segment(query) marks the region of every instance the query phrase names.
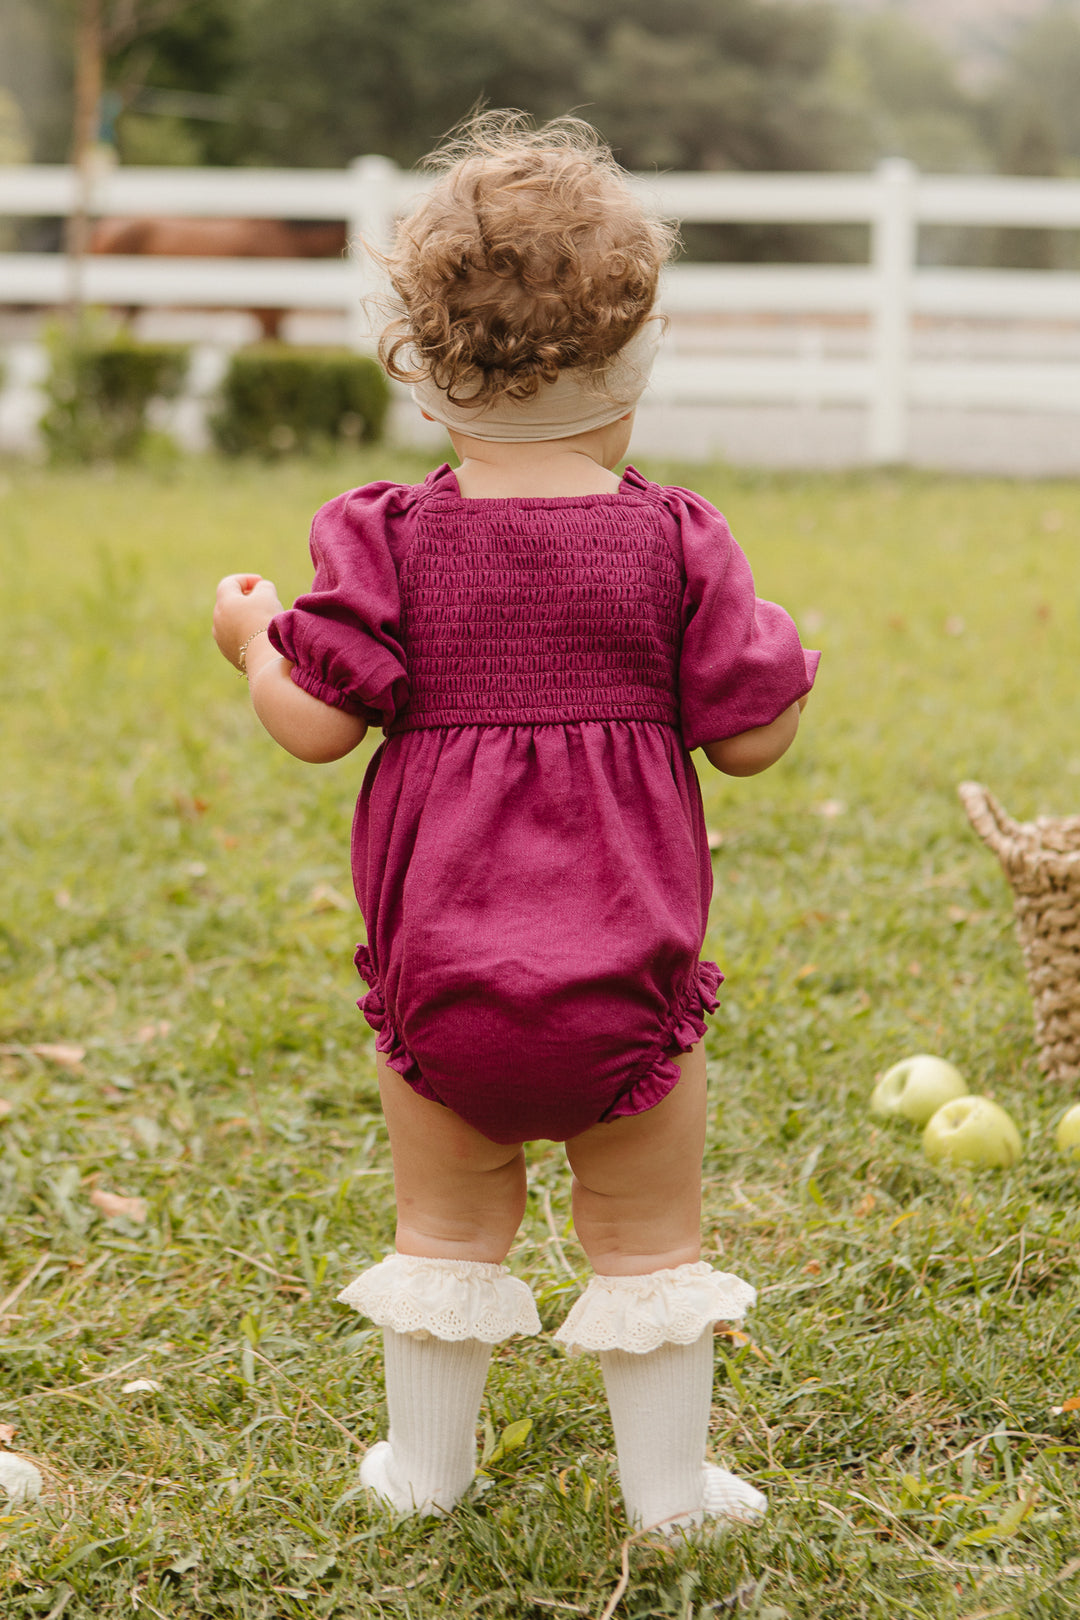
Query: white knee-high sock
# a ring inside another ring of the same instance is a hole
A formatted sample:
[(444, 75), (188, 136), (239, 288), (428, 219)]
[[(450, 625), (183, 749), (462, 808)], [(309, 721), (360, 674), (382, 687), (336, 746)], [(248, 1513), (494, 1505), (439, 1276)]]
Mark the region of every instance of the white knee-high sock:
[(398, 1512), (449, 1512), (470, 1486), (475, 1469), (475, 1431), (492, 1345), (517, 1334), (536, 1334), (541, 1328), (530, 1288), (499, 1264), (393, 1254), (357, 1277), (337, 1297), (383, 1327), (389, 1438), (372, 1446), (361, 1462), (360, 1479)]
[(693, 1344), (665, 1344), (645, 1354), (614, 1350), (599, 1353), (615, 1436), (620, 1480), (628, 1520), (636, 1527), (657, 1525), (678, 1517), (684, 1522), (699, 1522), (703, 1515), (703, 1467), (711, 1405), (713, 1362), (712, 1332), (707, 1329)]
[(636, 1528), (656, 1526), (666, 1533), (706, 1522), (756, 1523), (767, 1509), (766, 1497), (743, 1479), (704, 1461), (711, 1405), (713, 1366), (713, 1334), (709, 1328), (691, 1344), (668, 1343), (646, 1354), (614, 1350), (599, 1353), (614, 1428), (620, 1480), (628, 1520)]
[(598, 1351), (615, 1433), (620, 1478), (628, 1518), (635, 1527), (658, 1526), (667, 1532), (710, 1520), (717, 1523), (756, 1522), (767, 1509), (766, 1498), (750, 1484), (705, 1461), (712, 1388), (714, 1321), (739, 1321), (754, 1300), (754, 1290), (739, 1277), (714, 1271), (706, 1262), (698, 1262), (640, 1275), (594, 1277), (554, 1336), (572, 1353)]
[(468, 1489), (475, 1472), (475, 1432), (492, 1346), (475, 1340), (449, 1341), (384, 1328), (386, 1390), (389, 1415), (389, 1437), (366, 1453), (361, 1466), (361, 1479), (400, 1512), (443, 1513), (450, 1511)]

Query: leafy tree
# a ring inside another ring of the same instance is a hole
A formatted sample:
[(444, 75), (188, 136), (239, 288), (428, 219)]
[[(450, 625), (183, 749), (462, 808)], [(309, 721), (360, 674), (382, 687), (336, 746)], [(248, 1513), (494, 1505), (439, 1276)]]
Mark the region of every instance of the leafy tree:
[(261, 160), (338, 164), (363, 151), (380, 151), (405, 163), (413, 162), (478, 101), (521, 107), (541, 118), (579, 109), (599, 127), (628, 166), (772, 168), (833, 166), (842, 159), (844, 124), (830, 105), (823, 78), (832, 46), (834, 23), (825, 7), (736, 0), (537, 0), (527, 8), (513, 0), (370, 0), (246, 0), (245, 98), (287, 102), (290, 124), (279, 132), (246, 129), (245, 153)]
[[(1061, 0), (1017, 35), (999, 80), (986, 101), (985, 121), (1000, 173), (1046, 176), (1080, 171), (1080, 7), (1068, 0)], [(994, 261), (1001, 265), (1025, 269), (1076, 268), (1080, 260), (1080, 245), (1075, 234), (1050, 229), (1016, 228), (994, 232)]]
[(820, 6), (763, 5), (757, 0), (670, 0), (660, 5), (633, 3), (620, 7), (603, 36), (603, 49), (585, 57), (582, 86), (597, 124), (630, 167), (770, 169), (831, 168), (843, 162), (847, 123), (830, 99), (825, 77), (834, 43), (834, 25), (830, 13)]
[[(1058, 172), (1060, 157), (1050, 120), (1040, 106), (1020, 103), (1011, 107), (1002, 135), (999, 166), (1002, 172), (1021, 176), (1052, 176)], [(1014, 228), (997, 230), (994, 257), (995, 263), (1004, 267), (1044, 270), (1057, 267), (1059, 233), (1053, 229), (1036, 227)]]
[(923, 171), (953, 172), (985, 168), (988, 156), (979, 134), (977, 100), (960, 84), (957, 62), (932, 37), (899, 13), (885, 12), (852, 21), (847, 30), (835, 70), (864, 117), (865, 156), (868, 164), (890, 155), (905, 156)]
[[(478, 102), (523, 108), (539, 119), (579, 111), (599, 128), (628, 168), (818, 169), (842, 165), (851, 136), (851, 117), (831, 99), (827, 73), (835, 37), (834, 15), (825, 7), (774, 0), (538, 0), (456, 0), (358, 0), (243, 0), (243, 68), (235, 91), (250, 109), (269, 102), (288, 106), (288, 120), (275, 130), (249, 116), (237, 134), (237, 151), (244, 161), (339, 165), (361, 152), (379, 152), (411, 165)], [(694, 253), (744, 257), (806, 254), (821, 233), (770, 229), (694, 231)]]
[(232, 161), (236, 112), (228, 92), (240, 65), (237, 7), (232, 0), (116, 0), (106, 35), (107, 65), (106, 82), (120, 110), (116, 130), (121, 159), (126, 162), (173, 162), (194, 165)]
[[(496, 74), (503, 55), (500, 38), (488, 25), (484, 0), (459, 0), (451, 7), (442, 0), (310, 0), (301, 7), (290, 0), (246, 0), (244, 11), (244, 66), (236, 85), (246, 113), (238, 135), (238, 154), (246, 161), (337, 167), (362, 153), (380, 152), (406, 164), (415, 160), (470, 108)], [(280, 129), (260, 124), (255, 110), (266, 103), (283, 105), (287, 114)], [(533, 33), (528, 12), (520, 18), (525, 34)]]
[[(1080, 175), (1080, 6), (1073, 0), (1060, 0), (1018, 34), (999, 81), (989, 99), (988, 122), (1000, 165), (1007, 172), (1031, 172), (1030, 168), (1016, 169), (1018, 161), (1030, 165), (1036, 155), (1033, 140), (1042, 146), (1042, 157)], [(1037, 124), (1042, 133), (1033, 134)]]
[(0, 85), (15, 104), (20, 125), (24, 129), (32, 158), (37, 161), (56, 162), (65, 160), (70, 150), (72, 53), (69, 22), (55, 0), (6, 0), (0, 7)]
[[(227, 160), (230, 155), (220, 120), (182, 116), (167, 120), (139, 108), (144, 90), (189, 92), (196, 102), (211, 100), (236, 75), (236, 0), (103, 0), (101, 41), (107, 96), (116, 103), (108, 109), (110, 123), (119, 110), (117, 130), (123, 158), (145, 158), (148, 139), (156, 155), (169, 147), (155, 126), (172, 124), (182, 160), (197, 163)], [(18, 103), (35, 161), (62, 162), (70, 156), (72, 140), (72, 92), (78, 0), (4, 0), (0, 8), (0, 84)]]

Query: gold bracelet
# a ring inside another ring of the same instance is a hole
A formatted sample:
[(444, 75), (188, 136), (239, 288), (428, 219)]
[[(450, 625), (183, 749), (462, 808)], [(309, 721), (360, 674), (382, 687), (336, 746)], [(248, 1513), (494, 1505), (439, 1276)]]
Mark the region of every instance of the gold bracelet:
[(258, 636), (268, 631), (269, 624), (254, 632), (243, 642), (238, 650), (236, 664), (239, 672), (243, 677), (247, 678), (246, 657), (247, 649)]

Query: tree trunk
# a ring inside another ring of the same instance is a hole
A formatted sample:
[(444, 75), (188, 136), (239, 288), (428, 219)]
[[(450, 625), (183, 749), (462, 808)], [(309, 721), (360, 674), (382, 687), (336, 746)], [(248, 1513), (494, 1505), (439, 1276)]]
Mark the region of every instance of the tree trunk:
[(102, 37), (102, 0), (79, 0), (76, 45), (74, 112), (71, 160), (75, 175), (75, 200), (67, 221), (66, 248), (69, 264), (69, 312), (76, 319), (83, 305), (83, 267), (87, 246), (93, 173), (92, 166), (103, 80)]

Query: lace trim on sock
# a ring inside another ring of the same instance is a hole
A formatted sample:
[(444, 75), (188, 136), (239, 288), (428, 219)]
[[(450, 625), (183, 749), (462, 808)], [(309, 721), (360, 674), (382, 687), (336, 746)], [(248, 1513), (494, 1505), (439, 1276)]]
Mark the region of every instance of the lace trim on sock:
[(493, 1344), (518, 1334), (533, 1335), (542, 1330), (530, 1288), (499, 1264), (419, 1257), (394, 1254), (360, 1275), (337, 1295), (337, 1299), (372, 1319), (378, 1325), (401, 1333), (430, 1335), (441, 1340), (454, 1341), (470, 1339)]
[(735, 1275), (716, 1271), (705, 1261), (635, 1276), (594, 1276), (554, 1336), (572, 1354), (588, 1351), (619, 1350), (645, 1354), (667, 1343), (692, 1344), (716, 1321), (740, 1321), (756, 1300), (756, 1289)]

